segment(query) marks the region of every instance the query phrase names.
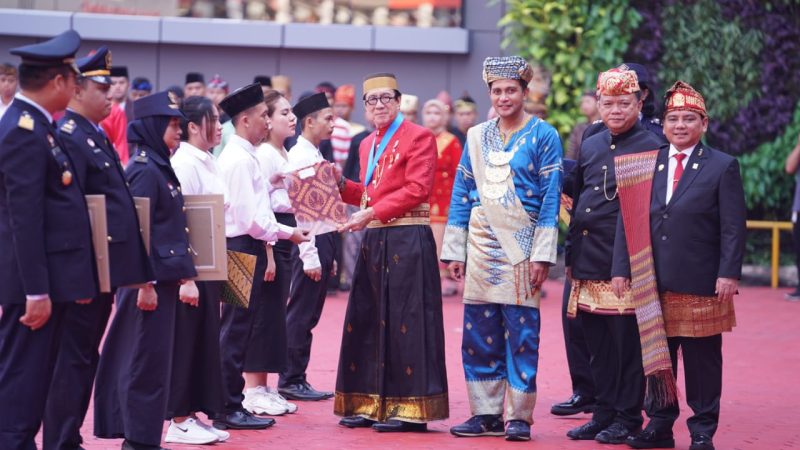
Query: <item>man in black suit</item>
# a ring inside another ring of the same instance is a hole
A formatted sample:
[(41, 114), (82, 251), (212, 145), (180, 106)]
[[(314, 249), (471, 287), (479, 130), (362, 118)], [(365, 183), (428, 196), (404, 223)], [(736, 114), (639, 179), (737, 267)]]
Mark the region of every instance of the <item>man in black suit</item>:
[(606, 129), (582, 141), (572, 192), (574, 199), (565, 258), (567, 273), (573, 285), (567, 313), (569, 317), (578, 317), (590, 356), (589, 365), (595, 385), (596, 404), (590, 421), (569, 431), (567, 437), (577, 440), (594, 440), (607, 444), (621, 444), (631, 434), (639, 432), (643, 420), (641, 412), (645, 388), (638, 326), (631, 292), (618, 299), (611, 290), (611, 274), (613, 250), (619, 206), (614, 160), (616, 156), (657, 150), (662, 143), (641, 125), (638, 117), (642, 107), (642, 96), (635, 72), (624, 67), (612, 69), (601, 74), (598, 80), (599, 108)]
[(51, 114), (65, 108), (74, 93), (76, 75), (74, 55), (80, 44), (80, 37), (75, 31), (68, 31), (48, 41), (12, 49), (10, 53), (20, 56), (19, 79), (21, 90), (0, 122), (0, 269), (0, 304), (3, 310), (0, 322), (0, 447), (11, 449), (35, 449), (34, 438), (41, 422), (61, 336), (63, 315), (68, 303), (90, 299), (98, 293), (89, 218), (83, 192), (74, 172), (74, 165), (56, 134)]
[(71, 303), (66, 306), (63, 321), (64, 333), (59, 345), (59, 352), (48, 401), (45, 410), (43, 444), (45, 448), (70, 449), (79, 448), (82, 441), (80, 429), (87, 412), (99, 356), (98, 348), (105, 331), (117, 287), (145, 283), (154, 279), (139, 229), (139, 224), (133, 199), (128, 189), (120, 160), (116, 151), (99, 124), (111, 111), (110, 83), (110, 51), (102, 46), (96, 53), (76, 61), (80, 72), (75, 93), (64, 116), (59, 122), (58, 137), (74, 165), (74, 175), (87, 195), (104, 195), (106, 200), (111, 283), (112, 292), (99, 294), (90, 303)]
[[(650, 231), (655, 269), (673, 371), (677, 378), (678, 349), (682, 349), (687, 402), (695, 414), (686, 421), (692, 438), (690, 450), (714, 450), (712, 438), (718, 426), (722, 378), (721, 332), (730, 331), (735, 324), (733, 297), (737, 290), (745, 247), (746, 229), (746, 212), (743, 188), (737, 159), (704, 145), (699, 141), (709, 125), (703, 97), (688, 84), (678, 80), (667, 93), (664, 132), (670, 144), (661, 148), (657, 160), (650, 205)], [(628, 439), (627, 444), (636, 449), (674, 447), (672, 427), (679, 414), (678, 404), (666, 405), (647, 404), (647, 413), (651, 420), (641, 433)], [(619, 221), (612, 270), (614, 290), (619, 296), (629, 283), (630, 267), (623, 223)]]

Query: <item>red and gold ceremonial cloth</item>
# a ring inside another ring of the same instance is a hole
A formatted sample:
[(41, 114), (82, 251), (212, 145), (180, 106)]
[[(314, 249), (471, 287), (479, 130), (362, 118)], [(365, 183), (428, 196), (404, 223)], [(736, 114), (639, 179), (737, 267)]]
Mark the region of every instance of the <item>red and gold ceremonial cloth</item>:
[(285, 179), (290, 200), (295, 210), (294, 214), (299, 228), (309, 230), (311, 235), (317, 235), (337, 230), (338, 226), (345, 223), (347, 219), (346, 207), (342, 200), (331, 164), (326, 161), (320, 161), (314, 165), (288, 173)]

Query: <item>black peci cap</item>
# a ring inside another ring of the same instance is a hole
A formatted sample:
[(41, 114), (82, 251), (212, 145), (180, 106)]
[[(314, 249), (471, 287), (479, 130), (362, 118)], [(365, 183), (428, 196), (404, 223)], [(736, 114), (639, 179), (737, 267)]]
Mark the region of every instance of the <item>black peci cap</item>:
[(262, 86), (272, 87), (271, 79), (269, 76), (263, 75), (257, 75), (256, 77), (255, 75), (253, 82), (256, 83), (260, 84)]
[(185, 84), (193, 83), (194, 82), (198, 82), (204, 84), (205, 84), (204, 78), (203, 74), (195, 72), (191, 72), (186, 74), (185, 80)]
[(231, 117), (235, 117), (240, 113), (264, 101), (264, 95), (259, 83), (252, 83), (252, 84), (242, 87), (229, 94), (221, 101), (219, 106), (223, 109), (223, 111)]
[(120, 77), (129, 78), (129, 75), (128, 70), (126, 66), (119, 66), (115, 67), (110, 68), (110, 76), (113, 77)]
[(320, 92), (304, 98), (295, 105), (292, 110), (297, 117), (298, 121), (300, 121), (308, 115), (317, 111), (331, 107), (324, 92)]

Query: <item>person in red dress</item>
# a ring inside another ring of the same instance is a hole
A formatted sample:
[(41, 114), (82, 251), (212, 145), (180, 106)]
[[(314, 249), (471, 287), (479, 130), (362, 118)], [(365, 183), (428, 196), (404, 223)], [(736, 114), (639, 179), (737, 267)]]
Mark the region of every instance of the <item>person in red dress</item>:
[[(430, 99), (424, 105), (422, 111), (422, 124), (435, 134), (438, 154), (434, 178), (434, 183), (430, 198), (431, 212), (431, 227), (437, 247), (437, 255), (441, 254), (443, 237), (448, 218), (448, 214), (454, 178), (462, 152), (462, 145), (455, 135), (447, 131), (448, 108), (445, 103), (437, 99)], [(457, 284), (449, 278), (449, 274), (444, 264), (440, 262), (440, 276), (442, 280), (442, 296), (451, 296), (458, 292)]]

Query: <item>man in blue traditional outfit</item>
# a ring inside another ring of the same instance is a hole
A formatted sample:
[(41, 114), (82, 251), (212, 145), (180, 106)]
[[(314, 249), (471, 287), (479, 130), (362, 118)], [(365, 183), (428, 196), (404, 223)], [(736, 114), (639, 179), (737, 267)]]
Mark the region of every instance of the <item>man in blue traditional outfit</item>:
[(464, 423), (450, 429), (455, 436), (505, 435), (507, 440), (529, 440), (536, 395), (540, 318), (538, 309), (542, 283), (556, 260), (557, 224), (562, 181), (562, 148), (559, 136), (551, 125), (526, 113), (522, 107), (533, 72), (527, 62), (518, 56), (487, 58), (484, 63), (483, 77), (488, 87), (492, 104), (499, 117), (470, 128), (454, 184), (449, 215), (441, 256), (455, 279), (465, 278), (462, 356), (472, 417)]

